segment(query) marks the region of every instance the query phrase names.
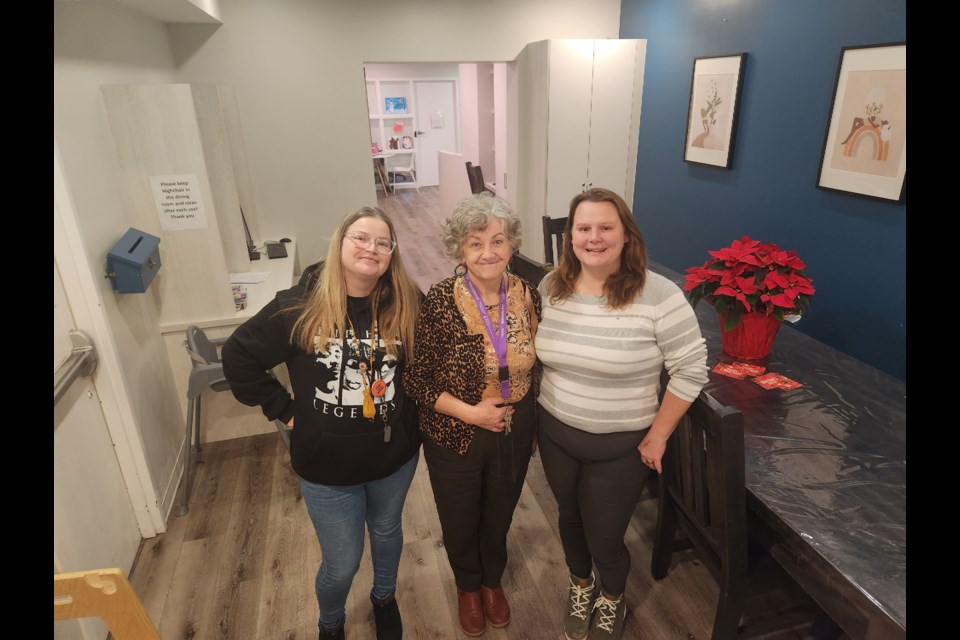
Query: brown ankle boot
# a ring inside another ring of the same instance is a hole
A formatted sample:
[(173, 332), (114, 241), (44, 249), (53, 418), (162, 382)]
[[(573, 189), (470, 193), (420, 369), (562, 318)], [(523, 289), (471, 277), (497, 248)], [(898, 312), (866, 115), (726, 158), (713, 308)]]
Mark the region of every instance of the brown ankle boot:
[(491, 625), (496, 628), (501, 628), (507, 626), (510, 621), (510, 608), (503, 591), (502, 586), (491, 589), (485, 586), (481, 586), (481, 594), (484, 611)]
[(469, 592), (463, 591), (458, 588), (458, 598), (459, 620), (461, 628), (465, 634), (472, 637), (476, 637), (482, 635), (485, 630), (485, 623), (483, 603), (481, 596), (481, 590)]

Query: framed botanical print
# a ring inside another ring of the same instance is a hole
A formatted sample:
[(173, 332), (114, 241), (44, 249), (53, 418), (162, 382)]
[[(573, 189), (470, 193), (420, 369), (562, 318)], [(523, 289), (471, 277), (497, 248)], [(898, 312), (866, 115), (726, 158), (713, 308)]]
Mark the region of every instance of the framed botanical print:
[(684, 161), (706, 164), (731, 169), (737, 127), (739, 106), (746, 53), (732, 55), (695, 58), (693, 69), (684, 153)]

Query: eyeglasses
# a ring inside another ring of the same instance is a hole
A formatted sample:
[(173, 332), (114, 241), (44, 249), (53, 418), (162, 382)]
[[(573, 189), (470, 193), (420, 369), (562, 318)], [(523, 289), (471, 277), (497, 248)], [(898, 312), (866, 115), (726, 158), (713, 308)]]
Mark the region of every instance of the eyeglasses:
[(388, 238), (374, 238), (369, 234), (361, 232), (351, 232), (345, 234), (345, 237), (350, 238), (358, 248), (368, 249), (373, 245), (375, 252), (382, 254), (391, 254), (395, 249), (398, 243)]

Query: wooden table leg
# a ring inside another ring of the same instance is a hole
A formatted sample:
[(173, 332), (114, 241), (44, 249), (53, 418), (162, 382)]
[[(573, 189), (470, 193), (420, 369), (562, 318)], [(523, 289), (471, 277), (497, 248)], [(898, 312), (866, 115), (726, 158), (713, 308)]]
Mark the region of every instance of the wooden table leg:
[(373, 161), (376, 174), (380, 181), (384, 191), (384, 195), (388, 195), (390, 193), (388, 180), (385, 169), (385, 160), (380, 158), (374, 158)]

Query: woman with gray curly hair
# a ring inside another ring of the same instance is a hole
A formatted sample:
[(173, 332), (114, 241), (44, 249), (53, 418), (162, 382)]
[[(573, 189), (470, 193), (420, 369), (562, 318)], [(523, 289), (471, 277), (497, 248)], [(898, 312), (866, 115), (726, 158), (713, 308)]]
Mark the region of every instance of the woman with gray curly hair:
[(447, 222), (444, 240), (447, 255), (460, 261), (454, 276), (432, 286), (421, 308), (415, 332), (417, 355), (405, 375), (404, 386), (419, 406), (419, 426), (424, 439), (424, 451), (448, 557), (458, 589), (459, 623), (467, 636), (482, 635), (487, 621), (497, 629), (510, 623), (510, 609), (500, 581), (507, 562), (506, 539), (535, 442), (535, 402), (539, 380), (533, 339), (541, 313), (540, 295), (534, 286), (506, 270), (521, 241), (520, 221), (504, 201), (486, 192), (462, 199)]

